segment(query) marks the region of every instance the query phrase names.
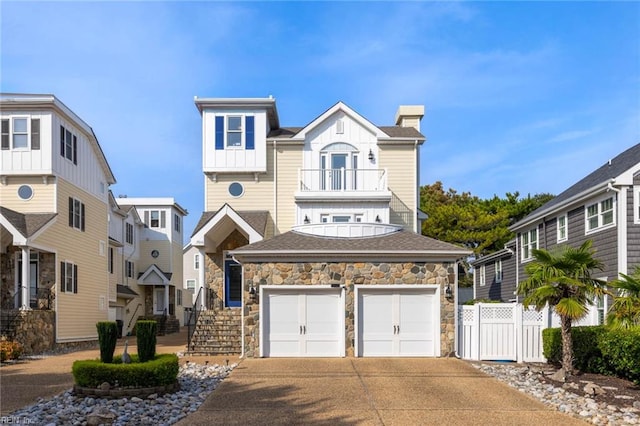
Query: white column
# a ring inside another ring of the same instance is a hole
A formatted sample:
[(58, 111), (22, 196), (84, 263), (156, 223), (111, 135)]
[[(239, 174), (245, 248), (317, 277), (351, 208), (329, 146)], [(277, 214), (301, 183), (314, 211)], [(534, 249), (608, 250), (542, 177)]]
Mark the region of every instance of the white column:
[(22, 273), (20, 287), (21, 285), (21, 295), (22, 301), (20, 309), (25, 310), (30, 309), (30, 251), (29, 247), (25, 246), (21, 248), (22, 252)]
[[(203, 310), (206, 309), (206, 305), (205, 300), (207, 295), (206, 292), (206, 270), (205, 251), (205, 247), (203, 246), (198, 248), (199, 256), (200, 254), (198, 285), (196, 291), (197, 295), (201, 288), (202, 290), (199, 309)], [(193, 308), (198, 309), (198, 306)]]

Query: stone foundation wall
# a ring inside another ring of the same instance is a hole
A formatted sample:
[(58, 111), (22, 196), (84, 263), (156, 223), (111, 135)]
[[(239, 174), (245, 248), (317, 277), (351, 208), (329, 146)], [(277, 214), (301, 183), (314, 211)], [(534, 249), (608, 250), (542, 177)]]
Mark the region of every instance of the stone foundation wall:
[(36, 354), (53, 350), (55, 346), (55, 311), (31, 310), (25, 311), (17, 311), (20, 319), (16, 329), (16, 340), (23, 346), (25, 355)]
[[(453, 291), (455, 284), (455, 263), (424, 263), (417, 262), (395, 263), (378, 262), (370, 263), (361, 262), (353, 263), (272, 263), (244, 264), (244, 298), (246, 302), (244, 308), (245, 353), (249, 357), (259, 357), (259, 286), (264, 285), (321, 285), (338, 284), (346, 287), (345, 302), (345, 346), (347, 356), (354, 356), (355, 322), (354, 305), (355, 285), (386, 285), (393, 284), (416, 285), (436, 285), (440, 286), (441, 352), (440, 356), (451, 356), (455, 350), (455, 335), (454, 331), (455, 311), (454, 301), (445, 299), (445, 287), (450, 284)], [(252, 286), (256, 289), (256, 296), (252, 301), (249, 291)]]

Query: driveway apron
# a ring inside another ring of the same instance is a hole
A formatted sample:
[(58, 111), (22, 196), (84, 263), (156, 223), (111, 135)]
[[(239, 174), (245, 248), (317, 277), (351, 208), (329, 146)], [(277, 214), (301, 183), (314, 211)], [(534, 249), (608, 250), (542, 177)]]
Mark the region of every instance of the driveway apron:
[(479, 371), (467, 363), (456, 359), (358, 358), (323, 359), (282, 359), (245, 359), (240, 364), (205, 401), (199, 410), (179, 423), (183, 426), (205, 424), (243, 425), (288, 424), (313, 425), (327, 424), (366, 425), (586, 425), (582, 421), (550, 409), (538, 401)]

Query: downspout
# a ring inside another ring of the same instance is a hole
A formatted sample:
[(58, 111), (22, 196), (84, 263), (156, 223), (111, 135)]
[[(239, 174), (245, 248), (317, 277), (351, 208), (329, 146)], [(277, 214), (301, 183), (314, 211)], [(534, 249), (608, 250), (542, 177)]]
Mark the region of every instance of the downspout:
[(277, 142), (275, 139), (273, 142), (273, 171), (274, 175), (273, 180), (274, 190), (273, 188), (274, 193), (273, 197), (274, 209), (274, 215), (273, 236), (277, 235), (278, 212), (277, 191), (278, 184), (277, 175)]
[(515, 252), (515, 276), (516, 280), (515, 284), (516, 288), (515, 293), (515, 302), (519, 304), (519, 295), (517, 291), (517, 290), (519, 283), (519, 270), (520, 266), (519, 257), (519, 242), (518, 233), (516, 233)]
[(414, 232), (421, 234), (421, 229), (418, 228), (418, 211), (420, 204), (419, 195), (420, 197), (420, 161), (418, 140), (414, 140), (414, 145), (416, 156), (416, 178), (415, 195), (416, 209), (414, 212)]

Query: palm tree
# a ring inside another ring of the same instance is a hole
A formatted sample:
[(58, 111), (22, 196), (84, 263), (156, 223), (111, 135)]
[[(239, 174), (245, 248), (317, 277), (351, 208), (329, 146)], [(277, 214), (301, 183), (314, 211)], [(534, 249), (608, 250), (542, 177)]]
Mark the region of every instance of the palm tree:
[(538, 311), (542, 309), (548, 304), (560, 316), (563, 355), (562, 360), (562, 366), (565, 375), (573, 375), (573, 348), (571, 334), (572, 321), (579, 320), (587, 314), (589, 305), (593, 304), (594, 297), (604, 296), (607, 292), (604, 281), (592, 277), (592, 270), (603, 270), (604, 264), (595, 258), (591, 240), (588, 240), (578, 248), (567, 246), (560, 246), (551, 251), (536, 248), (532, 252), (534, 259), (524, 267), (528, 278), (519, 283), (517, 293), (524, 296), (523, 302), (524, 306), (534, 305)]
[(608, 321), (611, 326), (618, 328), (628, 328), (636, 326), (640, 326), (640, 266), (637, 266), (631, 275), (620, 274), (621, 278), (614, 280), (610, 285), (618, 290), (618, 296), (616, 296), (608, 317)]

